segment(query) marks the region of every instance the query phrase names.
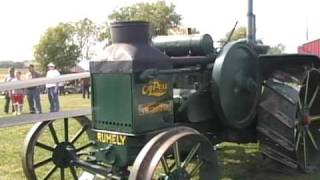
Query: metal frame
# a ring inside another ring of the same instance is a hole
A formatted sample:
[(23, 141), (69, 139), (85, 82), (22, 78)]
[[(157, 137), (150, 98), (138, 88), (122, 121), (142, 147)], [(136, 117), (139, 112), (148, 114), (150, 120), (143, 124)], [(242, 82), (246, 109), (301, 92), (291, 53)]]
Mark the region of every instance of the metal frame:
[(18, 116), (13, 116), (0, 118), (0, 128), (9, 127), (14, 126), (27, 124), (39, 122), (48, 121), (53, 120), (66, 118), (73, 117), (89, 115), (91, 114), (91, 108), (83, 108), (83, 109), (67, 111), (56, 112), (50, 113), (34, 114), (30, 114)]
[(60, 82), (73, 80), (78, 79), (91, 77), (89, 72), (85, 72), (83, 73), (76, 73), (72, 74), (62, 75), (58, 77), (52, 78), (47, 78), (45, 77), (32, 79), (20, 81), (10, 82), (4, 83), (0, 83), (0, 91), (4, 91), (8, 90), (25, 88), (30, 87), (42, 85), (48, 83), (55, 83)]

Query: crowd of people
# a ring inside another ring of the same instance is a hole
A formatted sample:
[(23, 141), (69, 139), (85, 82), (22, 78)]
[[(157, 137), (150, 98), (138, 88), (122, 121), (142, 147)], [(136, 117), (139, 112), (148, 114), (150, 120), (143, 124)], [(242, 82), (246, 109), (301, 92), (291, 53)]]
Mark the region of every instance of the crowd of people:
[[(42, 110), (40, 98), (40, 86), (35, 86), (33, 87), (29, 87), (25, 89), (17, 89), (9, 90), (4, 92), (4, 97), (5, 101), (4, 106), (4, 112), (9, 114), (10, 105), (11, 101), (11, 112), (15, 115), (20, 115), (23, 109), (24, 97), (26, 95), (29, 106), (29, 113), (34, 114), (41, 114)], [(48, 83), (45, 85), (47, 92), (50, 105), (50, 112), (58, 112), (60, 109), (59, 98), (59, 94), (64, 96), (64, 85), (63, 81), (58, 83)], [(9, 68), (9, 74), (5, 77), (4, 82), (8, 82), (21, 81), (22, 79), (22, 75), (21, 71), (17, 71), (13, 68)], [(85, 98), (86, 94), (88, 99), (90, 96), (89, 92), (90, 82), (90, 78), (85, 78), (80, 81), (83, 98)], [(47, 78), (54, 78), (60, 76), (60, 72), (58, 71), (53, 63), (49, 63), (47, 66), (49, 70), (45, 73)], [(41, 74), (35, 70), (33, 63), (28, 66), (28, 71), (24, 79), (33, 79), (41, 77)]]

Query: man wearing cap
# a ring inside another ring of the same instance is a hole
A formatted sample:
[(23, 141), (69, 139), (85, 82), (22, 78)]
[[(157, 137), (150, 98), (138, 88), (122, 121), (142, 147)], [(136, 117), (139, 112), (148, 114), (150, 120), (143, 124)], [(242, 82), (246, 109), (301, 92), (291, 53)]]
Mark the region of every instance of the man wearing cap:
[[(50, 104), (50, 112), (57, 112), (59, 111), (59, 107), (58, 90), (58, 83), (49, 83), (45, 85), (47, 86), (46, 87), (48, 92), (48, 96)], [(55, 69), (55, 65), (53, 63), (49, 63), (48, 66), (48, 70), (46, 76), (48, 78), (53, 78), (61, 76), (59, 71)]]
[[(40, 90), (38, 86), (33, 86), (35, 87), (28, 87), (26, 90), (27, 98), (29, 106), (29, 110), (31, 114), (37, 113), (38, 114), (42, 113), (41, 105), (40, 100)], [(40, 74), (39, 73), (35, 71), (34, 66), (33, 64), (30, 64), (28, 68), (29, 72), (26, 75), (26, 79), (30, 79), (39, 78), (40, 76)]]

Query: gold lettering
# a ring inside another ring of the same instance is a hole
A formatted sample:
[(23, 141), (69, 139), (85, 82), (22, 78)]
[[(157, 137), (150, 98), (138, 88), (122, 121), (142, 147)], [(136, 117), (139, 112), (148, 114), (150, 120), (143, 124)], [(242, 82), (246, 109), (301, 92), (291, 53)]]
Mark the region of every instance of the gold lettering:
[(164, 103), (154, 103), (144, 104), (140, 104), (138, 107), (138, 111), (140, 115), (151, 114), (163, 112), (167, 112), (171, 111), (172, 106), (172, 102), (166, 102)]
[(111, 142), (111, 134), (104, 134), (105, 136), (105, 143), (113, 144)]
[(119, 135), (121, 136), (119, 136), (120, 140), (119, 145), (124, 145), (126, 140), (126, 136)]
[(97, 141), (101, 141), (99, 142), (103, 141), (101, 139), (101, 133), (97, 133)]
[(116, 144), (116, 135), (112, 134), (114, 135), (111, 135), (110, 145), (111, 144)]
[(126, 144), (126, 141), (127, 137), (123, 135), (111, 134), (106, 133), (102, 133), (98, 132), (96, 136), (97, 136), (97, 141), (100, 142), (104, 143), (117, 145), (122, 146)]
[(149, 81), (147, 85), (142, 87), (142, 95), (150, 96), (154, 96), (158, 97), (162, 96), (166, 94), (168, 89), (168, 85), (167, 83), (163, 83), (158, 80), (151, 80), (153, 81)]

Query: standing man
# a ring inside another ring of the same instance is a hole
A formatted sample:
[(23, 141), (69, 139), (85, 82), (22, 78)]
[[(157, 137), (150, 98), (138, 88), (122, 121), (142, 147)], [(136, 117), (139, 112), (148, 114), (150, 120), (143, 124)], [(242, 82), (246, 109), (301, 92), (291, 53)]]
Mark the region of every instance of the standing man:
[[(38, 86), (34, 86), (36, 87), (31, 87), (27, 88), (26, 93), (27, 94), (27, 98), (29, 106), (29, 110), (31, 114), (37, 113), (38, 114), (42, 113), (42, 110), (40, 100), (40, 90)], [(40, 74), (39, 73), (35, 71), (34, 66), (33, 64), (30, 64), (28, 68), (29, 71), (26, 76), (26, 79), (30, 79), (39, 78), (40, 76)]]
[[(4, 111), (5, 113), (9, 113), (9, 109), (10, 101), (11, 98), (10, 91), (6, 91), (4, 92), (5, 98)], [(15, 69), (13, 68), (9, 68), (9, 75), (5, 78), (5, 82), (11, 82), (15, 77)], [(14, 109), (12, 105), (12, 112), (14, 112)]]
[(89, 90), (90, 86), (90, 78), (82, 78), (80, 81), (82, 93), (83, 98), (84, 100), (87, 93), (87, 97), (88, 99), (90, 98), (90, 94)]
[[(58, 91), (59, 87), (58, 84), (60, 83), (49, 83), (45, 85), (47, 86), (46, 87), (48, 92), (48, 97), (50, 104), (50, 112), (58, 112), (59, 110), (59, 100)], [(59, 77), (60, 75), (59, 71), (55, 69), (55, 65), (53, 63), (49, 63), (48, 66), (48, 70), (46, 76), (48, 78), (52, 78)]]
[(64, 86), (64, 82), (60, 82), (58, 83), (59, 89), (59, 94), (60, 96), (65, 95)]

